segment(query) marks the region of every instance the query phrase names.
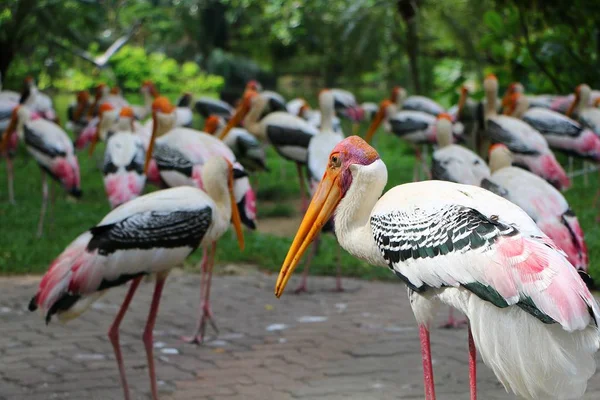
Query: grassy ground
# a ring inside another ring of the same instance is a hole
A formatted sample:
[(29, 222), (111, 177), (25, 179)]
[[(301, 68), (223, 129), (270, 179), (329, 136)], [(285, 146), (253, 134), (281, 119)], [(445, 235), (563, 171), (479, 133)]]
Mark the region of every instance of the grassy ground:
[[(69, 201), (58, 186), (54, 185), (55, 203), (49, 210), (45, 235), (38, 240), (35, 235), (41, 200), (41, 181), (39, 168), (23, 149), (15, 161), (15, 187), (17, 206), (11, 206), (7, 201), (5, 164), (0, 162), (0, 274), (40, 273), (46, 270), (51, 261), (79, 234), (98, 223), (110, 209), (104, 192), (101, 173), (99, 167), (104, 145), (98, 147), (95, 158), (90, 159), (84, 151), (79, 156), (84, 197), (76, 203)], [(257, 176), (259, 189), (258, 202), (259, 229), (261, 220), (266, 222), (275, 217), (297, 217), (299, 191), (294, 165), (279, 158), (273, 151), (269, 151), (269, 164), (271, 172)], [(250, 263), (270, 271), (278, 271), (291, 243), (291, 237), (246, 231), (246, 250), (240, 253), (234, 235), (225, 234), (218, 246), (217, 262), (221, 264), (231, 262)], [(594, 263), (600, 253), (600, 228), (595, 221), (596, 211), (592, 205), (597, 185), (595, 176), (590, 176), (590, 186), (584, 187), (582, 178), (576, 178), (574, 187), (565, 193), (572, 207), (578, 215), (585, 231), (590, 251), (591, 271), (596, 279), (600, 279), (600, 268)], [(389, 179), (388, 188), (412, 180), (413, 157), (409, 149), (392, 136), (381, 132), (375, 138), (376, 147), (389, 168)], [(370, 267), (342, 251), (342, 265), (344, 275), (371, 279), (394, 278), (386, 269)], [(320, 253), (313, 263), (312, 270), (313, 274), (334, 274), (337, 243), (328, 235), (323, 240)], [(61, 120), (65, 120), (69, 97), (60, 96), (55, 100)], [(188, 260), (188, 266), (194, 266), (201, 256), (199, 251)], [(352, 130), (345, 124), (344, 131), (348, 134)], [(364, 133), (366, 126), (362, 126), (360, 133)], [(200, 121), (196, 121), (197, 126), (201, 126)]]

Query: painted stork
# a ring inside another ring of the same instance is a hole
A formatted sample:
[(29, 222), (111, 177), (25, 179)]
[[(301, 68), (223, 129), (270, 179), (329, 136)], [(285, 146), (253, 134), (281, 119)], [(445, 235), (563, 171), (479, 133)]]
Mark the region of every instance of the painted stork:
[(370, 122), (372, 121), (372, 120), (375, 116), (379, 108), (377, 104), (373, 102), (362, 102), (360, 106), (363, 111), (364, 115), (364, 119)]
[(585, 127), (591, 129), (596, 135), (600, 135), (600, 109), (589, 106), (591, 91), (590, 87), (586, 84), (582, 84), (576, 87), (574, 99), (566, 113), (567, 116), (577, 118), (580, 123)]
[[(479, 186), (483, 179), (490, 176), (490, 170), (484, 160), (472, 151), (460, 145), (453, 144), (452, 129), (452, 122), (453, 118), (447, 114), (443, 113), (437, 116), (436, 137), (439, 148), (433, 152), (432, 159), (432, 179), (445, 181), (468, 185)], [(449, 310), (448, 320), (440, 327), (449, 329), (461, 327), (467, 321), (454, 319), (454, 310), (451, 306)]]
[[(502, 101), (503, 112), (506, 114), (505, 110), (511, 106), (511, 98), (516, 94), (520, 94), (526, 97), (528, 107), (532, 107), (550, 109), (557, 112), (563, 106), (557, 106), (557, 104), (565, 102), (563, 101), (560, 96), (543, 94), (534, 96), (530, 95), (525, 95), (525, 90), (523, 86), (520, 82), (513, 82), (508, 86)], [(562, 110), (563, 115), (567, 107)]]
[(120, 205), (138, 197), (143, 190), (146, 179), (144, 172), (145, 150), (144, 144), (140, 136), (134, 133), (132, 124), (134, 116), (134, 112), (132, 108), (128, 107), (123, 107), (120, 112), (120, 116), (126, 121), (130, 119), (129, 126), (119, 126), (112, 135), (108, 138), (104, 156), (104, 161), (102, 170), (105, 190), (112, 209)]
[[(146, 158), (146, 166), (150, 167), (150, 159), (155, 163), (163, 182), (169, 187), (182, 186), (193, 186), (201, 189), (205, 189), (204, 172), (207, 160), (216, 157), (223, 157), (233, 164), (233, 172), (234, 176), (233, 187), (234, 198), (242, 223), (251, 229), (255, 229), (256, 211), (255, 197), (247, 175), (240, 164), (236, 162), (234, 154), (222, 141), (206, 133), (182, 127), (173, 127), (174, 120), (169, 117), (169, 105), (164, 98), (165, 104), (153, 104), (153, 117), (156, 122), (157, 129), (153, 131), (151, 143)], [(204, 252), (201, 268), (202, 275), (201, 282), (201, 300), (198, 319), (194, 333), (183, 338), (186, 342), (200, 344), (204, 341), (206, 324), (210, 323), (214, 329), (218, 332), (210, 305), (210, 287), (214, 260), (209, 252)], [(170, 114), (174, 113), (171, 105)], [(214, 257), (214, 247), (211, 255)]]
[(260, 116), (267, 105), (269, 99), (253, 91), (248, 91), (238, 109), (218, 137), (223, 141), (231, 129), (243, 120), (246, 129), (261, 141), (271, 144), (282, 157), (295, 163), (299, 177), (302, 205), (303, 211), (307, 205), (305, 180), (303, 176), (303, 169), (307, 162), (308, 148), (311, 138), (317, 134), (318, 130), (303, 119), (285, 112), (274, 112), (259, 120)]
[(490, 149), (490, 166), (493, 174), (482, 181), (481, 186), (510, 201), (522, 208), (536, 223), (544, 233), (549, 236), (559, 248), (565, 252), (570, 263), (577, 269), (587, 272), (588, 266), (588, 254), (583, 232), (576, 216), (569, 206), (568, 202), (561, 193), (543, 179), (525, 170), (511, 166), (513, 156), (505, 145), (497, 144)]
[(86, 127), (78, 139), (78, 144), (85, 146), (85, 141), (90, 140), (89, 155), (90, 157), (92, 155), (99, 141), (105, 142), (112, 133), (112, 129), (119, 118), (120, 109), (116, 109), (111, 103), (107, 102), (101, 104), (98, 110), (98, 122), (94, 127), (88, 130)]
[[(320, 132), (311, 138), (308, 149), (308, 167), (310, 187), (311, 194), (314, 195), (320, 179), (326, 171), (329, 160), (329, 154), (335, 147), (340, 142), (345, 138), (343, 132), (334, 130), (333, 122), (333, 118), (335, 114), (335, 99), (334, 94), (331, 90), (325, 89), (320, 92), (319, 97), (320, 110), (322, 115)], [(302, 277), (301, 282), (295, 290), (295, 293), (307, 292), (307, 278), (311, 262), (317, 252), (320, 240), (320, 236), (318, 236), (313, 244), (312, 250), (306, 260)], [(337, 271), (336, 278), (336, 286), (334, 290), (339, 292), (343, 290), (341, 279), (340, 249), (338, 245), (338, 252), (336, 256)], [(333, 226), (330, 222), (322, 231), (333, 233)]]
[[(3, 137), (2, 150), (6, 149), (9, 134), (16, 129), (17, 135), (25, 144), (27, 150), (39, 165), (42, 177), (42, 203), (36, 236), (41, 237), (48, 203), (49, 190), (47, 175), (59, 182), (67, 192), (76, 198), (81, 197), (79, 164), (74, 153), (73, 144), (66, 132), (59, 126), (53, 122), (44, 119), (38, 118), (25, 106), (19, 106), (13, 110), (11, 121)], [(10, 162), (9, 156), (6, 162)]]
[[(313, 110), (306, 100), (302, 99), (295, 99), (291, 102), (288, 102), (287, 107), (287, 112), (293, 115), (297, 115), (305, 120), (310, 124), (316, 128), (320, 130), (321, 124), (322, 115), (320, 110)], [(334, 114), (332, 120), (333, 131), (340, 132), (342, 131), (340, 119)], [(338, 105), (339, 110), (344, 108), (340, 105)], [(300, 104), (295, 103), (296, 100), (300, 100)]]
[(27, 106), (31, 111), (48, 120), (59, 124), (60, 122), (53, 105), (52, 99), (47, 95), (41, 92), (37, 86), (34, 79), (29, 76), (25, 80), (23, 91), (21, 92), (20, 104)]
[(430, 176), (430, 172), (426, 160), (422, 155), (421, 146), (423, 146), (425, 154), (427, 154), (426, 144), (436, 142), (436, 134), (435, 130), (436, 122), (436, 117), (420, 111), (406, 111), (408, 110), (397, 111), (397, 106), (391, 101), (386, 99), (381, 102), (379, 109), (366, 133), (365, 140), (370, 143), (379, 126), (383, 123), (385, 130), (395, 135), (411, 144), (415, 152), (416, 158), (413, 173), (413, 180), (418, 181), (422, 170), (426, 176)]
[(147, 80), (142, 83), (142, 85), (140, 88), (140, 93), (142, 94), (144, 103), (143, 105), (132, 105), (131, 107), (133, 110), (136, 119), (140, 120), (145, 120), (151, 113), (152, 104), (155, 98), (159, 97), (160, 95), (153, 82)]
[(76, 102), (68, 107), (67, 113), (68, 117), (67, 125), (66, 128), (72, 130), (76, 137), (78, 137), (86, 127), (88, 123), (86, 116), (91, 106), (89, 92), (87, 91), (83, 90), (76, 93)]
[(438, 149), (433, 152), (432, 161), (432, 178), (436, 180), (441, 180), (463, 184), (479, 186), (483, 178), (490, 177), (490, 171), (484, 160), (471, 150), (459, 145), (453, 144), (452, 129), (452, 117), (446, 113), (442, 113), (437, 118), (436, 134)]
[(203, 118), (207, 118), (211, 115), (217, 115), (224, 118), (228, 120), (234, 113), (234, 108), (229, 104), (221, 100), (208, 97), (199, 97), (195, 103), (194, 108)]
[(493, 143), (504, 143), (514, 155), (513, 165), (522, 167), (545, 179), (560, 189), (564, 189), (570, 187), (570, 180), (550, 149), (546, 140), (542, 134), (520, 119), (504, 115), (497, 115), (497, 102), (498, 81), (494, 75), (488, 75), (483, 83), (486, 97), (485, 109), (486, 133)]
[(243, 236), (232, 192), (233, 172), (232, 164), (221, 158), (216, 158), (207, 163), (204, 173), (206, 192), (193, 187), (180, 187), (154, 192), (128, 202), (110, 212), (99, 224), (77, 237), (50, 266), (29, 306), (30, 311), (39, 309), (48, 324), (54, 315), (65, 322), (78, 316), (110, 288), (131, 281), (127, 295), (107, 334), (113, 347), (126, 400), (130, 399), (129, 391), (119, 341), (119, 326), (144, 275), (152, 275), (156, 277), (155, 289), (143, 337), (147, 358), (153, 400), (158, 400), (158, 394), (153, 354), (153, 330), (164, 283), (171, 269), (181, 264), (192, 252), (201, 247), (213, 257), (215, 241), (223, 235), (233, 220), (241, 250), (244, 246)]
[(280, 298), (291, 275), (308, 246), (332, 215), (339, 244), (353, 255), (371, 264), (389, 268), (408, 285), (410, 302), (420, 331), (426, 400), (436, 399), (428, 329), (440, 304), (447, 304), (463, 312), (469, 318), (469, 359), (471, 399), (476, 399), (476, 349), (506, 389), (528, 399), (572, 399), (581, 397), (596, 368), (594, 357), (600, 346), (600, 337), (597, 326), (600, 316), (598, 305), (576, 270), (556, 246), (518, 206), (482, 188), (440, 181), (429, 181), (396, 186), (380, 198), (387, 181), (387, 169), (375, 150), (358, 137), (349, 137), (337, 145), (329, 157), (329, 164), (284, 261), (275, 288), (275, 295)]
[[(236, 158), (245, 169), (250, 172), (261, 171), (267, 171), (269, 170), (266, 164), (266, 154), (263, 146), (256, 137), (250, 134), (245, 128), (233, 127), (224, 139), (224, 143), (232, 150)], [(225, 119), (216, 115), (210, 115), (205, 121), (204, 132), (218, 136), (226, 126)]]
[(520, 93), (515, 93), (506, 101), (506, 114), (522, 119), (543, 135), (551, 148), (557, 150), (582, 158), (600, 161), (600, 137), (595, 134), (589, 129), (585, 128), (578, 122), (564, 115), (546, 108), (536, 107), (529, 107), (528, 98)]

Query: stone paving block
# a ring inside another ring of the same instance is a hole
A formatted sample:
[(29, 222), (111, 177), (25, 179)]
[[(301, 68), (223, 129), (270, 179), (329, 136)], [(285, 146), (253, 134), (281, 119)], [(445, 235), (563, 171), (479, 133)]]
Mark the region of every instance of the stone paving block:
[[(155, 359), (161, 399), (251, 400), (310, 399), (319, 400), (424, 399), (418, 331), (403, 284), (346, 280), (348, 292), (330, 294), (334, 279), (311, 277), (311, 294), (296, 296), (287, 293), (278, 301), (271, 293), (277, 276), (258, 273), (245, 276), (214, 277), (213, 286), (213, 310), (222, 333), (219, 337), (211, 336), (202, 347), (181, 343), (180, 337), (193, 327), (198, 305), (199, 276), (176, 271), (169, 277), (155, 330)], [(119, 400), (123, 398), (112, 348), (106, 334), (126, 291), (124, 287), (113, 289), (81, 317), (64, 325), (53, 322), (47, 327), (37, 313), (27, 313), (25, 308), (39, 281), (37, 277), (0, 278), (0, 307), (11, 307), (11, 312), (0, 315), (1, 334), (0, 343), (0, 399)], [(431, 335), (436, 391), (440, 400), (463, 400), (469, 398), (467, 351), (467, 330), (433, 330)], [(144, 348), (141, 338), (152, 294), (152, 284), (143, 284), (121, 327), (120, 338), (133, 400), (149, 400), (149, 381)], [(483, 400), (503, 400), (514, 399), (498, 382), (491, 371), (478, 360), (478, 396)], [(600, 400), (600, 372), (590, 380), (585, 400)], [(447, 309), (442, 309), (435, 324), (445, 321)], [(316, 322), (306, 317), (327, 317)]]

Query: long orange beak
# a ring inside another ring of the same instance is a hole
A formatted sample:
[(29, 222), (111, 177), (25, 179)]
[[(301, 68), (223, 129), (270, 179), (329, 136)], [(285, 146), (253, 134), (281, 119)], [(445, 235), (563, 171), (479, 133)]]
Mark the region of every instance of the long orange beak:
[(157, 129), (157, 125), (158, 121), (156, 115), (156, 111), (152, 111), (153, 126), (151, 138), (147, 152), (144, 167), (144, 174), (147, 174), (148, 169), (151, 158), (152, 158), (154, 143), (156, 139)]
[(370, 144), (374, 135), (384, 119), (386, 111), (386, 105), (382, 104), (374, 118), (369, 127), (365, 137), (365, 141)]
[(339, 179), (340, 175), (339, 169), (338, 171), (327, 170), (322, 179), (303, 219), (296, 235), (288, 252), (279, 274), (275, 288), (275, 295), (279, 298), (282, 294), (289, 280), (300, 260), (303, 254), (311, 243), (319, 233), (325, 224), (331, 217), (342, 197)]
[(464, 85), (461, 89), (461, 93), (459, 98), (457, 114), (457, 118), (460, 118), (462, 114), (468, 95), (468, 90)]
[(10, 135), (16, 128), (18, 118), (16, 110), (19, 108), (15, 108), (17, 109), (13, 110), (10, 122), (8, 126), (3, 133), (0, 144), (0, 154), (4, 154), (7, 152)]
[(250, 109), (248, 102), (242, 100), (242, 102), (231, 119), (230, 119), (225, 127), (219, 135), (219, 139), (222, 140), (224, 139), (232, 128), (239, 125), (248, 113)]
[(575, 98), (569, 107), (565, 114), (567, 117), (571, 117), (577, 105), (580, 100), (580, 96), (578, 91), (576, 91), (575, 94)]
[(230, 195), (231, 207), (231, 220), (235, 230), (240, 250), (244, 251), (245, 244), (242, 227), (240, 214), (236, 203), (233, 188), (233, 183), (234, 179), (233, 174), (233, 169), (230, 163), (230, 168), (228, 182), (229, 191)]

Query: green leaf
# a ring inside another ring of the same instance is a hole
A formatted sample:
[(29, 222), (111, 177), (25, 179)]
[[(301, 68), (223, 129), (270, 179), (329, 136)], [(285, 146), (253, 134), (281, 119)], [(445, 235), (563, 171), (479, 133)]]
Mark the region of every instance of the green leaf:
[(502, 16), (498, 12), (491, 10), (485, 11), (484, 18), (483, 18), (485, 25), (489, 28), (495, 33), (502, 33), (504, 30), (504, 24)]

